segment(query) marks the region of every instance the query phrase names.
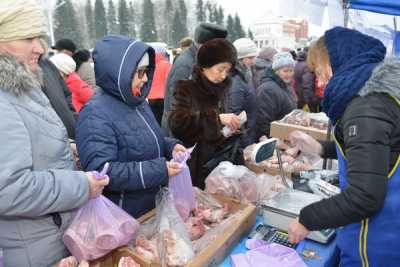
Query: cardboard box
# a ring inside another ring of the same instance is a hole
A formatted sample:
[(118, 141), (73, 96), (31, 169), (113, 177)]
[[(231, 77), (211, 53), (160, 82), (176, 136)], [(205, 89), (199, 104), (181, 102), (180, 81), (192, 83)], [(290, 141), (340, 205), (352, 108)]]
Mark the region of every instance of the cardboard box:
[(288, 141), (289, 134), (294, 131), (298, 130), (306, 133), (318, 140), (327, 140), (327, 132), (326, 130), (322, 130), (310, 127), (306, 127), (298, 125), (289, 124), (277, 121), (275, 121), (271, 123), (270, 134), (271, 137), (279, 138), (279, 139)]
[[(246, 161), (245, 162), (245, 166), (250, 170), (258, 174), (261, 173), (266, 173), (273, 176), (280, 175), (280, 173), (279, 169), (271, 168), (270, 168), (263, 166), (257, 165), (248, 160)], [(290, 178), (292, 177), (292, 173), (290, 172), (284, 172), (286, 178)]]
[[(225, 229), (224, 233), (217, 238), (206, 248), (195, 256), (185, 267), (195, 267), (216, 266), (225, 259), (225, 257), (229, 255), (230, 251), (240, 240), (244, 236), (250, 233), (251, 230), (255, 223), (256, 217), (256, 207), (251, 204), (244, 204), (232, 199), (215, 195), (213, 196), (222, 203), (227, 203), (231, 211), (236, 211), (241, 210), (242, 212), (241, 217), (234, 221)], [(135, 261), (143, 267), (158, 267), (162, 265), (148, 262), (139, 255), (134, 252), (132, 255)], [(155, 209), (138, 219), (139, 222), (144, 222), (146, 221), (155, 215)]]

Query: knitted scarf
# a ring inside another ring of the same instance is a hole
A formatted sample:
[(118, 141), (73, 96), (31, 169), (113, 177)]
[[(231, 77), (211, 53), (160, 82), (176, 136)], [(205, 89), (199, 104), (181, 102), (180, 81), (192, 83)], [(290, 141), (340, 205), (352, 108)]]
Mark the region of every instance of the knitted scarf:
[(357, 31), (348, 29), (341, 27), (335, 27), (325, 33), (325, 44), (328, 50), (330, 60), (333, 74), (325, 90), (322, 106), (334, 125), (340, 117), (341, 118), (347, 106), (365, 84), (370, 77), (375, 67), (384, 60), (386, 52), (386, 48), (380, 41), (372, 37), (363, 34)]

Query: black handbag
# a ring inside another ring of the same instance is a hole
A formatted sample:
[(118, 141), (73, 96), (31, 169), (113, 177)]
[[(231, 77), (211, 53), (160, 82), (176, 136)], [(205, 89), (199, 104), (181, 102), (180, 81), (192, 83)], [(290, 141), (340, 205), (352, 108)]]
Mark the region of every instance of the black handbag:
[(215, 152), (211, 155), (209, 160), (203, 165), (203, 170), (208, 174), (217, 167), (220, 162), (224, 161), (228, 161), (234, 164), (238, 165), (242, 165), (244, 161), (243, 158), (243, 151), (241, 148), (241, 134), (237, 134), (230, 137), (222, 144), (221, 149)]

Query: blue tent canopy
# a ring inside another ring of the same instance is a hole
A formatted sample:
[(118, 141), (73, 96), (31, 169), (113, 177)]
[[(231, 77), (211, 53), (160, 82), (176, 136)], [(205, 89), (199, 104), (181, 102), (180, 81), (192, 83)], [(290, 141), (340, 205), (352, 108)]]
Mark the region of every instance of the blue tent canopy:
[(349, 7), (353, 9), (358, 9), (373, 12), (392, 15), (400, 16), (400, 1), (396, 0), (348, 0)]

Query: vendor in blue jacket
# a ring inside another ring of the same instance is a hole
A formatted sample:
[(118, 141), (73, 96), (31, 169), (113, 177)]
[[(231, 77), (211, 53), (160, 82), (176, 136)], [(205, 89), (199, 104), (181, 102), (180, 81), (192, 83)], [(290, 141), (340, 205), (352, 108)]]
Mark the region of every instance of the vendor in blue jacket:
[(155, 54), (154, 49), (142, 42), (121, 36), (110, 35), (97, 42), (93, 54), (96, 79), (97, 84), (102, 90), (90, 99), (80, 112), (76, 129), (76, 141), (78, 150), (83, 168), (89, 170), (100, 170), (107, 161), (111, 164), (108, 173), (111, 181), (103, 194), (130, 214), (137, 218), (155, 207), (155, 196), (161, 186), (167, 184), (169, 178), (179, 173), (181, 169), (179, 164), (168, 161), (172, 155), (179, 151), (185, 151), (185, 147), (178, 144), (178, 140), (166, 137), (159, 126), (145, 98), (150, 91), (155, 65)]
[(385, 58), (386, 48), (379, 40), (354, 30), (337, 27), (326, 32), (308, 51), (308, 64), (311, 70), (315, 72), (320, 82), (327, 85), (324, 93), (323, 107), (334, 126), (334, 141), (317, 142), (305, 134), (291, 134), (292, 142), (305, 152), (313, 152), (329, 158), (337, 157), (339, 162), (339, 176), (341, 192), (333, 197), (319, 201), (303, 208), (298, 219), (294, 220), (289, 227), (289, 240), (296, 243), (306, 237), (309, 232), (329, 228), (337, 228), (337, 244), (340, 250), (340, 267), (375, 266), (395, 267), (400, 265), (400, 253), (398, 249), (400, 222), (400, 129), (399, 125), (400, 113), (400, 58)]

